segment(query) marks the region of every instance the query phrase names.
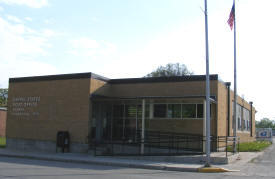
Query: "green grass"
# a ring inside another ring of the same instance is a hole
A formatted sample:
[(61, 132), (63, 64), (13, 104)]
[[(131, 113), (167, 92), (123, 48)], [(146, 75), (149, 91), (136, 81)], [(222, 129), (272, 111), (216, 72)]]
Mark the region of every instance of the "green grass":
[[(263, 150), (272, 144), (270, 143), (272, 142), (266, 141), (256, 141), (254, 142), (240, 143), (239, 146), (239, 151), (242, 152), (258, 152)], [(230, 145), (228, 148), (228, 151), (232, 151), (232, 147)]]
[(0, 147), (5, 147), (6, 145), (6, 138), (4, 137), (0, 137)]

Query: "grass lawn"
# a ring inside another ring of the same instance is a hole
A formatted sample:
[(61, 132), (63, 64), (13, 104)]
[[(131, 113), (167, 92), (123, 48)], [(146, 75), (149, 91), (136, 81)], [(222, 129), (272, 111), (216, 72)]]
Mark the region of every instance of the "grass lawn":
[[(271, 142), (267, 141), (257, 141), (253, 142), (241, 143), (239, 145), (239, 151), (242, 152), (258, 152), (263, 150), (272, 144)], [(232, 146), (228, 147), (228, 151), (232, 151), (232, 147), (230, 147)]]
[(6, 138), (4, 137), (0, 137), (0, 147), (5, 147), (6, 145)]

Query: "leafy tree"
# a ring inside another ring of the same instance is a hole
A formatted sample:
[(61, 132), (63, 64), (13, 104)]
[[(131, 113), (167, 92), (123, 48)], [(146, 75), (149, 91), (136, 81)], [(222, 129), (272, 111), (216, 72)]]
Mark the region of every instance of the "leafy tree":
[(8, 89), (4, 88), (0, 88), (0, 106), (5, 107), (3, 106), (7, 106), (8, 93)]
[(187, 65), (176, 63), (170, 63), (165, 66), (159, 66), (157, 69), (150, 73), (145, 76), (146, 77), (153, 77), (170, 76), (179, 76), (192, 75), (193, 73), (193, 72), (188, 70), (186, 66)]
[(267, 118), (264, 118), (259, 121), (256, 121), (256, 128), (271, 128), (275, 129), (275, 121), (273, 120), (271, 120)]

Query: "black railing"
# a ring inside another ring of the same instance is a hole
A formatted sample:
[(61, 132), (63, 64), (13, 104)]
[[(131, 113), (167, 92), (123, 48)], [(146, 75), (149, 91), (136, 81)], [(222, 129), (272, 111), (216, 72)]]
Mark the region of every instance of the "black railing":
[[(168, 132), (150, 131), (145, 131), (144, 141), (141, 137), (141, 131), (137, 131), (137, 135), (133, 138), (118, 140), (108, 140), (97, 142), (99, 141), (93, 141), (90, 147), (94, 152), (94, 156), (102, 155), (100, 156), (107, 155), (112, 156), (116, 155), (119, 156), (142, 155), (152, 156), (161, 155), (186, 155), (203, 154), (203, 151), (205, 139), (202, 135), (191, 134), (175, 133)], [(219, 136), (217, 137), (211, 137), (211, 151), (220, 152), (226, 152), (226, 156), (227, 158), (228, 148), (234, 144), (234, 141), (237, 138), (225, 136)], [(238, 140), (235, 141), (238, 143)]]
[[(225, 152), (226, 157), (227, 157), (229, 152), (232, 153), (236, 152), (239, 153), (239, 149), (240, 139), (239, 137), (229, 136), (215, 136), (217, 137), (212, 136), (211, 138), (211, 142), (212, 146), (215, 142), (217, 143), (216, 152)], [(234, 151), (234, 146), (236, 142), (236, 151)]]

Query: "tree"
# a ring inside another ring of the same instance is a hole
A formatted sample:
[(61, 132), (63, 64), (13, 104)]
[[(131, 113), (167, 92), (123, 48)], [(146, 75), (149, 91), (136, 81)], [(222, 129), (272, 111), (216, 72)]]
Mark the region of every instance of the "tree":
[(7, 106), (8, 93), (8, 89), (4, 88), (0, 88), (0, 106), (5, 107), (3, 106)]
[(275, 121), (273, 120), (271, 120), (267, 118), (264, 118), (259, 121), (256, 121), (256, 128), (271, 128), (275, 129)]
[(150, 73), (145, 76), (146, 77), (153, 77), (170, 76), (179, 76), (192, 75), (193, 73), (193, 72), (188, 70), (186, 66), (187, 65), (176, 63), (170, 63), (165, 66), (159, 66), (157, 69)]

